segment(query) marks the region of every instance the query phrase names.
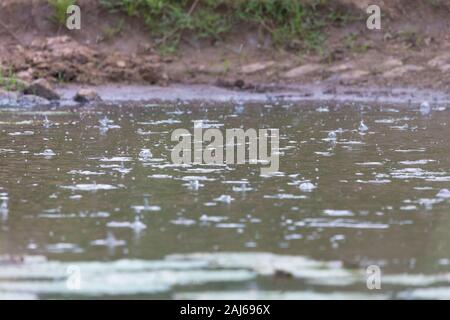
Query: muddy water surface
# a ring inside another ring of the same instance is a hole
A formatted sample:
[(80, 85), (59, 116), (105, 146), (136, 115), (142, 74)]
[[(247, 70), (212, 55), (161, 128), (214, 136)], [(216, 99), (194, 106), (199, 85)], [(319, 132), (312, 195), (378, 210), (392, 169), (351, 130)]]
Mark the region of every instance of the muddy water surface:
[[(271, 102), (264, 104), (139, 104), (134, 106), (114, 105), (77, 109), (0, 110), (0, 298), (130, 297), (141, 298), (450, 298), (450, 190), (449, 122), (450, 110), (443, 106), (421, 108), (417, 105), (339, 104), (326, 103), (288, 104)], [(169, 137), (177, 127), (192, 130), (195, 120), (204, 120), (205, 127), (223, 130), (234, 128), (278, 128), (280, 132), (280, 169), (274, 176), (261, 177), (259, 165), (174, 165), (169, 155), (175, 144)], [(366, 283), (366, 266), (375, 265), (382, 269), (381, 290), (368, 290)]]

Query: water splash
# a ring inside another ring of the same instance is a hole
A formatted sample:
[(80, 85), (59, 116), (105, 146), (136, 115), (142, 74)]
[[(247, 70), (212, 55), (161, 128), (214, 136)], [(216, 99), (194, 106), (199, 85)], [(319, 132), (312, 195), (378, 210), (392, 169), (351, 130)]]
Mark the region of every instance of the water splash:
[(308, 181), (300, 183), (299, 188), (301, 191), (306, 192), (311, 192), (315, 189), (317, 188), (314, 184)]
[(362, 133), (367, 132), (369, 130), (367, 126), (362, 119), (360, 122), (359, 128), (358, 126), (358, 131)]
[(152, 158), (152, 151), (151, 153), (150, 149), (142, 149), (139, 154), (139, 160), (142, 161), (147, 161)]

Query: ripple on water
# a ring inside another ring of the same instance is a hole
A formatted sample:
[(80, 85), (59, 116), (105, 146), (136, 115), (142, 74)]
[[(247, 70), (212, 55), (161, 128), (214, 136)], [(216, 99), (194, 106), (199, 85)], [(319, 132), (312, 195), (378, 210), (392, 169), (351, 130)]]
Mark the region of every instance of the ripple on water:
[(68, 189), (74, 191), (89, 191), (108, 190), (115, 190), (119, 188), (120, 187), (108, 184), (78, 184), (74, 185), (66, 186), (61, 186), (61, 188), (66, 189)]

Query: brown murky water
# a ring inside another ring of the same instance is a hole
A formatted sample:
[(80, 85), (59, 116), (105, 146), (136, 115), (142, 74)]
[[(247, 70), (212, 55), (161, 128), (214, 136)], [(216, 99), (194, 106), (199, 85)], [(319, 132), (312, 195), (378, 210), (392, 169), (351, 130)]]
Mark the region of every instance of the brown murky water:
[[(450, 191), (449, 135), (450, 108), (432, 105), (431, 110), (414, 105), (303, 104), (271, 102), (266, 104), (209, 104), (204, 103), (125, 106), (99, 106), (95, 108), (46, 110), (0, 110), (0, 298), (132, 297), (147, 298), (433, 298), (450, 298)], [(208, 126), (224, 130), (230, 128), (280, 128), (280, 171), (269, 177), (260, 177), (258, 165), (196, 166), (174, 166), (169, 154), (174, 145), (169, 136), (177, 128), (193, 129), (193, 120), (203, 120)], [(370, 265), (378, 265), (382, 272), (380, 290), (369, 290), (366, 285), (366, 268)], [(307, 180), (317, 188), (308, 191), (299, 186)]]

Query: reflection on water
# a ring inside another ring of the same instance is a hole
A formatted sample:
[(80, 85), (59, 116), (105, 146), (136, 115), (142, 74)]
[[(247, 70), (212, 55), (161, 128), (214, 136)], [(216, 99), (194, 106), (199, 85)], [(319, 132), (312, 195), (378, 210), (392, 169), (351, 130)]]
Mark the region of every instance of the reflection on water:
[[(262, 298), (266, 299), (289, 298), (450, 298), (450, 203), (449, 108), (432, 106), (424, 112), (424, 106), (319, 104), (302, 105), (274, 103), (270, 105), (182, 105), (99, 106), (95, 108), (52, 110), (0, 110), (0, 298), (46, 298), (107, 296), (161, 298)], [(200, 165), (172, 164), (170, 154), (175, 142), (171, 142), (171, 132), (178, 128), (192, 129), (198, 119), (209, 127), (223, 130), (235, 128), (254, 129), (280, 128), (280, 170), (271, 176), (260, 176), (260, 165)], [(365, 267), (376, 264), (382, 269), (381, 290), (367, 290)], [(74, 265), (79, 272), (80, 286), (74, 289), (68, 283)]]

